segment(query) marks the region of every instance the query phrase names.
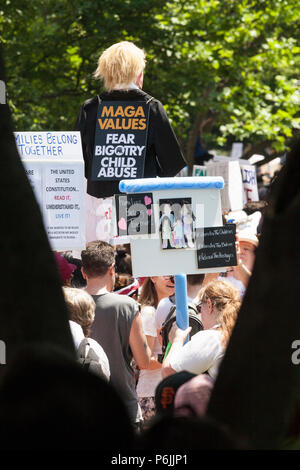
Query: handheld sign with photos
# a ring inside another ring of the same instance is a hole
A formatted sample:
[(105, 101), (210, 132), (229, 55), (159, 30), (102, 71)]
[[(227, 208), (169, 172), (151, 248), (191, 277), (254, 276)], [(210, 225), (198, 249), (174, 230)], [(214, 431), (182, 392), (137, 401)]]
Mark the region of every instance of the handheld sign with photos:
[(235, 244), (236, 240), (235, 236), (236, 230), (235, 224), (225, 224), (227, 225), (216, 227), (205, 227), (196, 229), (196, 238), (197, 256), (198, 268), (200, 269), (214, 267), (224, 267), (237, 265), (236, 248)]
[(144, 102), (133, 102), (99, 101), (95, 132), (95, 143), (93, 159), (91, 181), (97, 181), (105, 180), (116, 181), (114, 180), (142, 178), (144, 174), (144, 166), (146, 150), (149, 112), (149, 105)]
[[(142, 203), (145, 196), (151, 195), (153, 203), (151, 208), (154, 216), (155, 224), (155, 230), (149, 234), (138, 236), (132, 236), (127, 232), (119, 232), (119, 235), (129, 234), (130, 238), (133, 273), (134, 277), (179, 275), (181, 273), (196, 274), (206, 272), (224, 272), (227, 267), (198, 268), (195, 229), (205, 227), (221, 227), (222, 221), (220, 190), (224, 187), (223, 179), (219, 177), (192, 177), (170, 178), (149, 178), (121, 181), (119, 185), (120, 192), (129, 199), (134, 195), (141, 198)], [(127, 219), (126, 214), (121, 223), (121, 228), (127, 229)]]
[(118, 236), (135, 235), (147, 235), (155, 232), (153, 201), (153, 193), (141, 193), (139, 194), (115, 195), (116, 219), (116, 223)]

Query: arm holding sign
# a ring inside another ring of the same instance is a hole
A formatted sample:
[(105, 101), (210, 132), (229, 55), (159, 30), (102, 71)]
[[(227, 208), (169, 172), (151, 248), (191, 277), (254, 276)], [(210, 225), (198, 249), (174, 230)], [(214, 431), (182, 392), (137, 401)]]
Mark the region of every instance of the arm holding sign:
[(173, 358), (178, 355), (182, 349), (187, 338), (192, 328), (188, 327), (187, 329), (183, 330), (177, 327), (175, 321), (169, 333), (169, 338), (172, 345), (167, 356), (164, 360), (162, 368), (162, 377), (164, 378), (168, 376), (176, 373), (177, 371), (172, 368), (170, 364)]

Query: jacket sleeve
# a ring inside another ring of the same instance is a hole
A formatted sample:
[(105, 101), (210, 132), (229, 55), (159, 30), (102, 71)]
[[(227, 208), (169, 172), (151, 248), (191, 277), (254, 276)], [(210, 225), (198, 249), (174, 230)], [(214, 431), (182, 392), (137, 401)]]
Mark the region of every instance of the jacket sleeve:
[(155, 150), (157, 159), (160, 169), (159, 176), (166, 177), (170, 177), (174, 176), (183, 168), (187, 165), (187, 164), (183, 156), (178, 142), (173, 129), (170, 123), (166, 113), (161, 103), (157, 100), (153, 104), (155, 128), (154, 133)]
[(74, 130), (76, 131), (80, 131), (81, 137), (82, 149), (85, 166), (85, 176), (87, 179), (88, 169), (87, 163), (88, 161), (87, 151), (86, 130), (86, 125), (87, 115), (83, 104), (80, 109), (74, 126)]

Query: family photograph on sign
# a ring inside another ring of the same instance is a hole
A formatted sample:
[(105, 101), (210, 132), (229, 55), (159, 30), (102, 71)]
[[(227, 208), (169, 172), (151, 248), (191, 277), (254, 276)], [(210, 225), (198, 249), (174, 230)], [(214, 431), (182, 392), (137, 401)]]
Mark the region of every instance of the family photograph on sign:
[(160, 225), (161, 247), (163, 249), (195, 249), (194, 240), (193, 222), (195, 219), (192, 209), (191, 198), (175, 198), (173, 199), (159, 199), (160, 215)]

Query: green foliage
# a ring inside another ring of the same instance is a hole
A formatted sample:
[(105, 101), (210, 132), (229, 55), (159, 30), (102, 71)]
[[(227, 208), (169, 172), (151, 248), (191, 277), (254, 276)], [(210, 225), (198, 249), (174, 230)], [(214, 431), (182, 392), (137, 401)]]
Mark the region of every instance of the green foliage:
[(64, 130), (72, 128), (80, 105), (85, 99), (101, 92), (101, 84), (92, 78), (100, 52), (116, 41), (129, 40), (146, 49), (148, 61), (143, 88), (163, 102), (181, 142), (193, 144), (191, 132), (195, 123), (199, 123), (203, 132), (207, 132), (209, 147), (225, 146), (234, 140), (255, 144), (268, 141), (278, 150), (284, 149), (288, 141), (300, 127), (299, 103), (300, 99), (299, 84), (300, 55), (299, 38), (299, 21), (300, 5), (293, 0), (194, 0), (171, 0), (167, 2), (160, 0), (31, 0), (4, 0), (0, 10), (0, 37), (4, 45), (9, 99), (17, 130), (45, 129)]

